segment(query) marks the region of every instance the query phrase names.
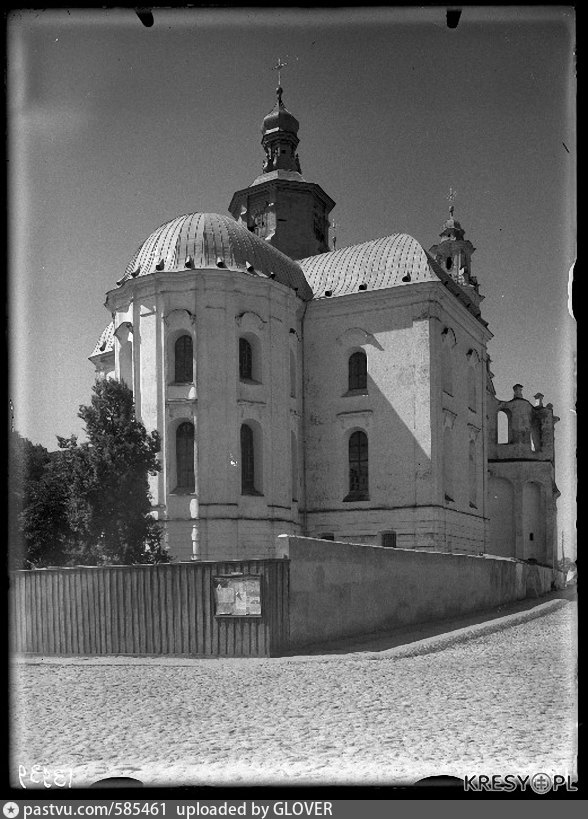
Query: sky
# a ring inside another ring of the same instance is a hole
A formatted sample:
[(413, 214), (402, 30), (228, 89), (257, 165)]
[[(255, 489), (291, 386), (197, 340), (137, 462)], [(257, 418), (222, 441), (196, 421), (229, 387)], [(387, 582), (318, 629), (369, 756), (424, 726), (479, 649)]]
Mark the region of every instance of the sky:
[(300, 122), (298, 151), (305, 180), (316, 182), (338, 203), (333, 211), (338, 248), (398, 232), (412, 234), (426, 249), (435, 244), (447, 214), (449, 189), (455, 191), (455, 213), (476, 248), (472, 267), (485, 297), (481, 310), (494, 336), (488, 347), (498, 397), (508, 401), (515, 383), (523, 384), (525, 398), (541, 391), (560, 419), (556, 429), (559, 530), (567, 553), (574, 549), (575, 391), (575, 323), (569, 308), (568, 282), (576, 251), (575, 21), (572, 6), (464, 7), (457, 29), (447, 28), (444, 8), (250, 9), (154, 9), (154, 26), (145, 27), (132, 9), (27, 10), (14, 12), (8, 18), (8, 168), (10, 397), (14, 406), (14, 428), (34, 442), (55, 450), (58, 435), (83, 434), (78, 407), (89, 402), (95, 373), (88, 358), (110, 317), (103, 305), (137, 247), (159, 225), (180, 214), (201, 211), (225, 214), (233, 192), (249, 185), (262, 170), (261, 123), (275, 103), (276, 59), (287, 63), (281, 74), (284, 103)]

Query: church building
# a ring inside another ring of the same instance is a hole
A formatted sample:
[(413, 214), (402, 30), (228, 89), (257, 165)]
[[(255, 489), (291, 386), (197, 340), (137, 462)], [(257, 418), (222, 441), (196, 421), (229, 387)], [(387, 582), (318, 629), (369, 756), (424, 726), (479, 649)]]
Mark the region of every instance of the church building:
[(403, 232), (338, 249), (329, 248), (330, 214), (336, 204), (319, 184), (305, 180), (297, 151), (299, 122), (285, 107), (279, 86), (275, 106), (263, 121), (262, 142), (265, 158), (262, 175), (232, 196), (228, 215), (199, 212), (179, 216), (157, 228), (140, 246), (105, 300), (111, 319), (90, 358), (99, 376), (123, 380), (133, 389), (136, 412), (148, 430), (160, 431), (162, 471), (151, 480), (153, 515), (164, 523), (165, 542), (175, 561), (273, 557), (277, 535), (285, 533), (379, 546), (507, 556), (553, 565), (555, 554), (554, 414), (539, 393), (533, 406), (516, 384), (512, 400), (499, 401), (494, 392), (487, 347), (492, 335), (481, 315), (479, 285), (472, 271), (473, 246), (451, 208), (437, 243), (428, 249)]

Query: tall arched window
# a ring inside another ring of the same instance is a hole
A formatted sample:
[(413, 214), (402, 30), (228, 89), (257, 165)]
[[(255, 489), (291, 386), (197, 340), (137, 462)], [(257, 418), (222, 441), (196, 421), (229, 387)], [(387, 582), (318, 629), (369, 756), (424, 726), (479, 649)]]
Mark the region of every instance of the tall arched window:
[(475, 365), (471, 364), (468, 368), (468, 405), (471, 410), (477, 411), (477, 386), (476, 382), (477, 376), (477, 371)]
[(477, 475), (476, 452), (476, 446), (475, 441), (470, 440), (469, 445), (469, 503), (470, 507), (477, 508)]
[(242, 424), (240, 432), (241, 456), (241, 481), (242, 487), (240, 492), (244, 495), (260, 495), (259, 488), (256, 484), (255, 442), (253, 429), (247, 424)]
[(241, 380), (253, 380), (253, 356), (252, 347), (249, 341), (244, 338), (239, 338), (239, 376)]
[(176, 340), (174, 348), (174, 381), (177, 383), (185, 383), (193, 381), (193, 343), (190, 335), (184, 334)]
[(178, 427), (176, 431), (176, 457), (177, 489), (185, 491), (193, 492), (195, 487), (194, 464), (194, 427), (192, 423), (188, 422), (183, 422)]
[(453, 377), (452, 370), (451, 349), (448, 343), (445, 343), (442, 350), (442, 371), (443, 391), (453, 396)]
[(369, 462), (368, 453), (368, 439), (366, 433), (362, 431), (356, 431), (350, 436), (348, 447), (349, 477), (349, 493), (344, 500), (367, 500), (369, 488), (368, 481), (368, 466)]
[(497, 414), (497, 444), (506, 444), (510, 443), (510, 418), (508, 413), (501, 409)]
[(456, 343), (455, 334), (451, 328), (446, 327), (442, 332), (441, 337), (442, 344), (441, 355), (442, 385), (443, 391), (453, 396), (453, 373), (452, 350)]
[(348, 387), (349, 391), (356, 390), (367, 390), (367, 357), (365, 351), (359, 351), (352, 354), (349, 359), (348, 366)]

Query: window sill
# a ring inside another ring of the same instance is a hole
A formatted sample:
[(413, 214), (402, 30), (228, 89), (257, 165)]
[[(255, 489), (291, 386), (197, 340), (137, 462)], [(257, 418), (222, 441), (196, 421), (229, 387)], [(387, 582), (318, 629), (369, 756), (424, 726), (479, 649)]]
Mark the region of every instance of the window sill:
[(189, 488), (177, 487), (169, 493), (175, 495), (195, 495), (195, 488)]
[(188, 381), (182, 382), (172, 381), (174, 382), (169, 382), (168, 386), (187, 387), (195, 386), (194, 385), (194, 381)]
[(263, 493), (258, 491), (254, 489), (250, 490), (242, 491), (241, 494), (242, 497), (264, 497)]
[(263, 383), (252, 379), (242, 378), (240, 378), (240, 383), (245, 384), (257, 386), (262, 384)]
[(361, 395), (367, 395), (369, 394), (367, 388), (361, 388), (357, 389), (349, 390), (347, 392), (342, 395), (342, 397), (356, 396)]
[(343, 498), (343, 502), (369, 501), (370, 499), (369, 494), (361, 492), (350, 492), (347, 496)]

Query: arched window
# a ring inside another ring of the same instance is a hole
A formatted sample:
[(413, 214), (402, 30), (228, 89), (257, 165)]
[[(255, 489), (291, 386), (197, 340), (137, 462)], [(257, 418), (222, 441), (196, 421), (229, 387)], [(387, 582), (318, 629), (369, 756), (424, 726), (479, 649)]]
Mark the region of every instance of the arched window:
[(249, 341), (244, 338), (239, 338), (239, 376), (241, 380), (253, 380), (253, 354), (252, 347)]
[(470, 440), (469, 445), (469, 505), (473, 508), (477, 508), (477, 474), (476, 451), (476, 446), (475, 441)]
[(453, 395), (453, 373), (452, 350), (456, 344), (456, 338), (452, 329), (447, 327), (442, 331), (441, 338), (441, 354), (442, 388), (444, 392)]
[(530, 446), (532, 452), (539, 452), (542, 447), (541, 428), (540, 421), (534, 417), (531, 422), (530, 437)]
[(510, 443), (510, 418), (508, 413), (501, 409), (497, 414), (497, 444), (506, 444)]
[(176, 458), (177, 488), (184, 491), (193, 492), (195, 487), (194, 464), (194, 427), (192, 423), (188, 422), (183, 422), (178, 427), (176, 431)]
[(344, 500), (348, 501), (353, 500), (368, 500), (368, 439), (366, 433), (362, 431), (356, 431), (350, 436), (348, 447), (349, 477), (349, 493)]
[(348, 366), (348, 387), (349, 391), (356, 390), (367, 390), (367, 357), (365, 351), (359, 351), (352, 354), (349, 359)]
[(474, 365), (470, 365), (468, 368), (468, 405), (471, 410), (477, 411), (477, 387), (476, 382), (477, 372)]
[(443, 344), (442, 355), (442, 371), (443, 391), (453, 396), (453, 380), (452, 365), (450, 344), (447, 342)]
[(185, 383), (193, 381), (193, 343), (190, 335), (184, 334), (176, 340), (174, 348), (174, 379), (175, 383)]
[(252, 427), (248, 424), (242, 424), (240, 432), (241, 456), (241, 494), (246, 495), (261, 495), (261, 462), (260, 464), (261, 453), (256, 446), (255, 433)]

